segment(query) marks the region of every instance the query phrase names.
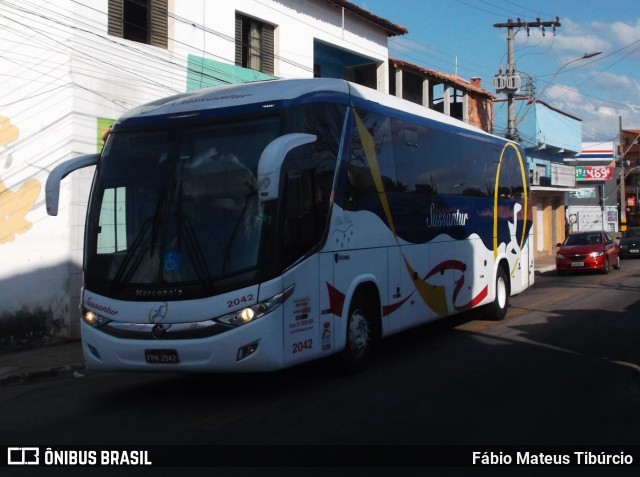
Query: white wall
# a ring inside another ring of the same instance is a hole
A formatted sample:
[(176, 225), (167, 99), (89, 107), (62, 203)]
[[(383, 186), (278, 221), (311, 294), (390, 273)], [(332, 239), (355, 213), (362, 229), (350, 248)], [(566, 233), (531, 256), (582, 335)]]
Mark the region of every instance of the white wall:
[(281, 0), (277, 1), (235, 0), (231, 2), (213, 2), (204, 0), (174, 1), (175, 15), (181, 18), (172, 20), (175, 37), (181, 43), (173, 42), (172, 47), (176, 52), (198, 54), (208, 58), (233, 64), (235, 56), (235, 17), (236, 11), (276, 26), (275, 35), (276, 49), (275, 76), (289, 78), (313, 78), (313, 48), (315, 39), (384, 63), (378, 89), (388, 92), (388, 84), (386, 63), (388, 56), (386, 31), (346, 11), (343, 27), (342, 9), (322, 0)]
[(70, 38), (69, 29), (54, 22), (32, 15), (23, 9), (36, 8), (42, 15), (52, 15), (46, 2), (25, 2), (2, 4), (0, 8), (0, 76), (0, 116), (3, 120), (0, 136), (0, 294), (0, 318), (22, 309), (36, 310), (55, 313), (52, 317), (63, 319), (68, 315), (68, 291), (66, 259), (70, 235), (68, 214), (62, 213), (58, 225), (54, 227), (44, 210), (44, 182), (48, 172), (56, 161), (68, 154), (73, 138), (73, 119), (70, 114), (73, 101), (73, 87), (70, 80), (69, 56), (63, 51)]

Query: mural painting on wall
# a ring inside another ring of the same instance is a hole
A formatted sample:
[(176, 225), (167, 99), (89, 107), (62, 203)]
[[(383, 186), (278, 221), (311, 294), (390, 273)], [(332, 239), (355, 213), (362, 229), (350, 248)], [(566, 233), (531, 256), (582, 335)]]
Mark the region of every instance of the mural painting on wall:
[[(25, 181), (15, 189), (11, 189), (7, 188), (0, 174), (0, 244), (10, 242), (14, 240), (18, 234), (24, 233), (30, 229), (32, 225), (25, 217), (36, 201), (40, 193), (41, 187), (40, 181), (33, 179), (29, 179)], [(19, 131), (17, 127), (11, 124), (10, 119), (0, 115), (0, 148), (6, 147), (17, 139), (19, 135)], [(10, 167), (11, 163), (9, 158), (5, 164), (5, 168)]]
[(116, 120), (108, 118), (103, 118), (99, 117), (97, 120), (97, 152), (100, 153), (101, 151), (107, 136)]

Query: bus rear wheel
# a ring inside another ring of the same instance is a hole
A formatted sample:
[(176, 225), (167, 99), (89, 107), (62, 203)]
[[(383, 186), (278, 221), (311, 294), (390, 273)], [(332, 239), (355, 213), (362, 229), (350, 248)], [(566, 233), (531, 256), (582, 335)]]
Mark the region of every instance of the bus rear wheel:
[(346, 345), (340, 356), (341, 367), (349, 373), (353, 373), (361, 371), (370, 360), (373, 353), (375, 339), (374, 328), (374, 319), (375, 313), (370, 304), (365, 301), (364, 297), (361, 293), (360, 295), (355, 296), (350, 307), (347, 319), (347, 328)]
[(506, 316), (509, 305), (509, 300), (510, 292), (508, 276), (502, 267), (499, 267), (496, 275), (495, 292), (495, 297), (493, 301), (483, 307), (482, 312), (484, 318), (490, 320), (503, 320)]

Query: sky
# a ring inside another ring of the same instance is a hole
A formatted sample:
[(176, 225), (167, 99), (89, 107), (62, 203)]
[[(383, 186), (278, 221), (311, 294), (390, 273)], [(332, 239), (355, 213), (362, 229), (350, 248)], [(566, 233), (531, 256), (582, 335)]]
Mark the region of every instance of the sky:
[[(509, 20), (527, 22), (559, 20), (560, 24), (556, 31), (533, 28), (515, 30), (515, 68), (521, 75), (524, 84), (532, 79), (537, 98), (558, 109), (582, 120), (583, 142), (616, 141), (621, 124), (623, 129), (640, 129), (640, 0), (351, 0), (357, 5), (379, 16), (408, 29), (408, 35), (389, 37), (389, 55), (423, 67), (446, 73), (456, 74), (462, 78), (481, 77), (483, 88), (495, 94), (492, 84), (493, 76), (507, 67), (507, 28), (493, 27)], [(586, 53), (603, 52), (591, 59), (579, 59)], [(523, 112), (516, 111), (516, 121)], [(498, 93), (497, 98), (507, 97)]]

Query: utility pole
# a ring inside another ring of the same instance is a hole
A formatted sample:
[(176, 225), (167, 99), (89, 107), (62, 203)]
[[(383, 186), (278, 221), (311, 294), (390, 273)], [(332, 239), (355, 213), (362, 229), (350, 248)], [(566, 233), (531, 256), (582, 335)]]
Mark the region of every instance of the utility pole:
[(506, 74), (504, 76), (501, 71), (494, 77), (494, 86), (497, 93), (507, 93), (508, 109), (508, 123), (506, 137), (512, 140), (518, 140), (515, 122), (515, 106), (514, 97), (519, 91), (521, 83), (521, 77), (516, 74), (514, 52), (514, 45), (515, 29), (525, 28), (528, 36), (530, 28), (540, 28), (544, 37), (545, 33), (545, 28), (552, 28), (554, 36), (556, 28), (561, 26), (558, 16), (554, 21), (541, 21), (539, 17), (533, 22), (522, 21), (519, 17), (515, 23), (512, 19), (508, 19), (507, 23), (498, 23), (493, 26), (497, 28), (507, 28), (508, 32), (507, 39), (508, 60)]
[(622, 117), (619, 115), (619, 143), (620, 165), (620, 231), (625, 232), (627, 228), (626, 211), (627, 203), (626, 205), (625, 174), (625, 159), (626, 151), (624, 151), (622, 129)]

